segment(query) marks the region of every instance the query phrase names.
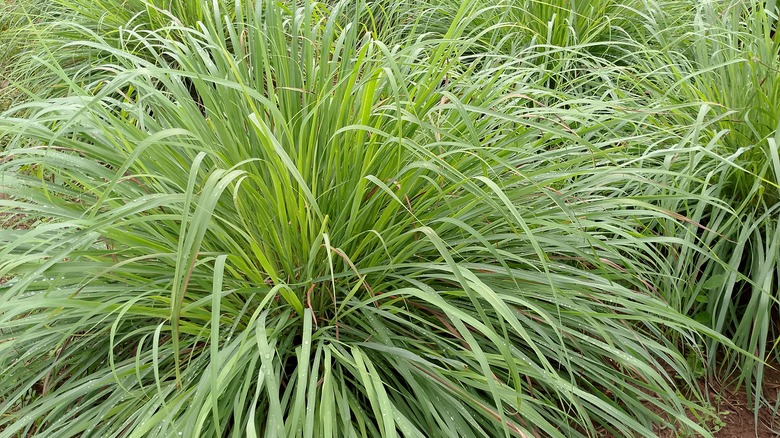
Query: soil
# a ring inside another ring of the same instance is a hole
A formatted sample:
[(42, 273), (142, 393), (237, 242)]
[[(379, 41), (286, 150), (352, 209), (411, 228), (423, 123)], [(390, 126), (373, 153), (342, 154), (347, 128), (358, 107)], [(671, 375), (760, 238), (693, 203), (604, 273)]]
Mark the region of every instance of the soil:
[[(715, 438), (780, 438), (780, 415), (776, 408), (780, 391), (780, 364), (773, 364), (773, 367), (766, 367), (764, 378), (764, 395), (765, 399), (756, 416), (753, 407), (753, 399), (749, 402), (748, 394), (744, 385), (738, 388), (728, 384), (714, 380), (707, 381), (703, 380), (698, 381), (701, 392), (707, 396), (713, 407), (713, 411), (717, 414), (717, 419), (709, 421), (708, 424)], [(657, 431), (659, 438), (676, 438), (681, 436), (674, 430), (668, 428)], [(699, 422), (696, 418), (691, 415), (692, 420)]]
[(709, 387), (708, 392), (711, 401), (720, 415), (721, 427), (714, 435), (718, 438), (740, 438), (755, 437), (759, 438), (780, 437), (780, 420), (775, 409), (778, 399), (778, 393), (780, 389), (780, 371), (776, 363), (775, 368), (767, 368), (765, 372), (764, 394), (766, 398), (766, 403), (758, 412), (757, 419), (753, 408), (753, 404), (748, 402), (747, 392), (743, 389), (736, 391), (726, 387), (717, 388)]

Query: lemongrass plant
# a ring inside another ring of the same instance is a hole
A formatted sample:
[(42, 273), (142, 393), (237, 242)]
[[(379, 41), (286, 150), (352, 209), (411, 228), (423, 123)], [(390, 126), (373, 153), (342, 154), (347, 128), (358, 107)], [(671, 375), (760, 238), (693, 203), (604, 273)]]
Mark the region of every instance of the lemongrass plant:
[[(0, 437), (291, 436), (655, 436), (659, 426), (708, 434), (686, 414), (701, 415), (703, 404), (680, 346), (694, 350), (708, 330), (669, 306), (658, 287), (687, 287), (667, 253), (683, 247), (706, 257), (708, 251), (678, 236), (690, 223), (662, 203), (699, 194), (682, 190), (656, 191), (667, 170), (645, 166), (632, 147), (657, 140), (644, 115), (623, 109), (631, 100), (606, 92), (605, 61), (572, 46), (563, 56), (579, 56), (601, 67), (560, 89), (552, 107), (538, 101), (551, 92), (536, 65), (502, 52), (492, 52), (454, 19), (438, 37), (372, 32), (373, 8), (303, 2), (297, 5), (258, 1), (209, 3), (192, 13), (203, 22), (189, 25), (163, 9), (146, 6), (119, 28), (75, 10), (41, 38), (36, 58), (50, 93), (2, 114), (0, 132), (11, 144), (0, 156), (0, 213), (26, 216), (29, 229), (3, 229), (0, 239), (0, 357)], [(478, 2), (463, 2), (456, 16), (467, 16), (479, 7)], [(660, 221), (670, 228), (670, 236), (658, 236), (652, 225)]]
[(668, 299), (675, 307), (728, 336), (739, 346), (753, 355), (732, 354), (725, 349), (725, 360), (716, 360), (720, 355), (711, 355), (710, 364), (713, 369), (738, 372), (740, 381), (755, 385), (757, 396), (753, 407), (760, 406), (764, 363), (778, 361), (777, 285), (780, 280), (780, 250), (778, 214), (780, 207), (780, 159), (777, 152), (780, 138), (780, 87), (777, 64), (780, 57), (780, 35), (776, 34), (778, 9), (775, 1), (702, 2), (682, 13), (667, 13), (660, 9), (646, 15), (653, 31), (645, 44), (649, 50), (637, 52), (636, 68), (643, 73), (647, 92), (655, 101), (680, 106), (677, 110), (653, 121), (664, 126), (696, 126), (695, 134), (689, 140), (703, 144), (712, 155), (677, 161), (675, 168), (695, 166), (702, 181), (701, 192), (719, 198), (727, 208), (713, 208), (713, 204), (694, 202), (679, 203), (675, 207), (694, 222), (705, 224), (708, 229), (688, 232), (688, 237), (711, 249), (715, 257), (702, 258), (690, 252), (681, 253), (678, 261), (679, 275), (698, 280), (695, 289), (670, 294)]
[(21, 30), (27, 28), (26, 23), (32, 21), (39, 9), (43, 9), (43, 5), (21, 1), (17, 2), (0, 2), (0, 113), (22, 99), (24, 93), (17, 89), (16, 82), (22, 75), (20, 71), (25, 68), (19, 63), (18, 54), (24, 51), (25, 46), (29, 43), (29, 39), (21, 35)]

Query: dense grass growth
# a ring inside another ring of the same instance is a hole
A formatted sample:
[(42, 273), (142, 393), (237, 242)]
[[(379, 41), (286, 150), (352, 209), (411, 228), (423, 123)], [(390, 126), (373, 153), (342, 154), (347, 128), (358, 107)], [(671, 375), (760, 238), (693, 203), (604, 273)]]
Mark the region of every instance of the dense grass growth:
[(14, 76), (15, 63), (13, 61), (20, 48), (23, 43), (23, 39), (19, 37), (18, 30), (25, 27), (22, 21), (22, 8), (18, 5), (14, 3), (9, 4), (4, 2), (0, 4), (0, 112), (8, 109), (17, 99), (17, 95), (12, 92), (12, 85), (11, 80)]
[[(705, 2), (686, 12), (666, 15), (656, 10), (657, 23), (646, 45), (649, 50), (635, 62), (639, 71), (651, 72), (648, 92), (667, 104), (688, 106), (688, 110), (676, 111), (655, 123), (697, 126), (696, 140), (706, 145), (707, 153), (683, 160), (673, 168), (695, 166), (704, 183), (701, 192), (721, 199), (729, 208), (716, 208), (698, 201), (681, 203), (676, 210), (710, 229), (694, 235), (720, 261), (714, 264), (711, 257), (701, 258), (689, 253), (680, 258), (681, 275), (703, 279), (694, 291), (675, 291), (668, 296), (676, 307), (730, 337), (742, 348), (767, 361), (778, 361), (778, 292), (780, 244), (777, 220), (780, 197), (778, 148), (780, 120), (780, 37), (777, 33), (777, 10), (774, 2)], [(720, 365), (740, 368), (742, 378), (760, 388), (764, 363), (743, 355), (726, 353), (729, 359)], [(717, 356), (713, 354), (709, 361), (713, 367)]]
[[(767, 78), (778, 53), (772, 15), (760, 9), (699, 9), (676, 16), (643, 2), (592, 2), (569, 11), (568, 2), (481, 1), (425, 3), (289, 2), (98, 2), (77, 0), (60, 4), (5, 29), (0, 39), (17, 43), (28, 79), (16, 81), (29, 97), (0, 115), (0, 222), (0, 374), (0, 437), (29, 436), (561, 436), (655, 436), (658, 427), (705, 434), (709, 409), (695, 388), (692, 365), (707, 359), (706, 347), (732, 345), (719, 331), (762, 359), (774, 338), (777, 255), (777, 114), (757, 101), (777, 102), (777, 78), (751, 80), (744, 92), (722, 97), (725, 82), (755, 71)], [(733, 354), (733, 360), (752, 380), (755, 360)], [(692, 2), (669, 1), (667, 11), (682, 10)], [(685, 48), (706, 33), (708, 46)], [(636, 20), (647, 15), (654, 20), (643, 29)], [(758, 60), (741, 53), (748, 43)], [(745, 25), (766, 31), (752, 37)]]

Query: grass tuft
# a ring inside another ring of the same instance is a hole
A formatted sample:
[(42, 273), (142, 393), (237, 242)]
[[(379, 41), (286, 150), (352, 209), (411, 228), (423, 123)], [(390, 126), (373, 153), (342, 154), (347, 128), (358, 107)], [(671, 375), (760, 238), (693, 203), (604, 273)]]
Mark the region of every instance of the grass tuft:
[(386, 4), (370, 2), (122, 2), (72, 0), (0, 35), (17, 43), (30, 79), (15, 81), (28, 97), (0, 114), (0, 217), (24, 217), (29, 227), (2, 227), (0, 246), (0, 374), (0, 437), (27, 436), (554, 436), (656, 436), (660, 427), (706, 436), (706, 402), (696, 388), (697, 367), (723, 345), (748, 378), (761, 385), (761, 362), (772, 349), (779, 238), (777, 232), (778, 116), (763, 104), (777, 101), (777, 83), (770, 76), (778, 45), (771, 12), (708, 5), (674, 16), (692, 2), (669, 0), (656, 7), (642, 2), (527, 2), (480, 1)]

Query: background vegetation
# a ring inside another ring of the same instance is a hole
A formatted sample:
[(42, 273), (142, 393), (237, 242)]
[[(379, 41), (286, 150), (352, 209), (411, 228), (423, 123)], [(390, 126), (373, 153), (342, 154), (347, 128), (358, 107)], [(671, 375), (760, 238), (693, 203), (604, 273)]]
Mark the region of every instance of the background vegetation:
[(706, 436), (714, 413), (695, 381), (710, 376), (730, 376), (750, 389), (755, 409), (763, 405), (762, 379), (766, 365), (777, 361), (780, 176), (780, 49), (775, 2), (484, 0), (420, 2), (199, 1), (19, 0), (0, 6), (0, 308), (0, 437), (281, 436), (656, 436), (661, 428)]

